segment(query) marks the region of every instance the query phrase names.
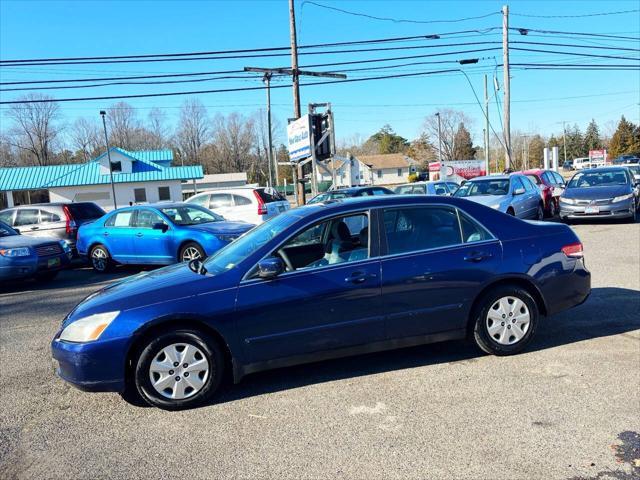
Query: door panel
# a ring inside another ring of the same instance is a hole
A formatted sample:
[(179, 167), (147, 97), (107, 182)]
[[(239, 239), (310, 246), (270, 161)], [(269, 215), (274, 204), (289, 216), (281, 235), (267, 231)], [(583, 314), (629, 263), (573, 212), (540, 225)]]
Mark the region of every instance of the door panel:
[(380, 259), (373, 259), (368, 261), (334, 265), (307, 271), (298, 271), (284, 274), (271, 281), (253, 280), (239, 286), (237, 304), (237, 323), (240, 336), (246, 349), (247, 358), (253, 363), (373, 342), (384, 339), (384, 325), (380, 295)]
[(122, 263), (131, 263), (135, 262), (136, 256), (134, 243), (135, 235), (135, 231), (132, 226), (134, 210), (126, 210), (115, 214), (106, 221), (100, 235), (101, 239), (101, 243), (105, 244), (113, 259)]
[(165, 264), (174, 263), (176, 259), (176, 252), (172, 251), (172, 241), (173, 230), (169, 229), (165, 231), (153, 229), (155, 223), (167, 223), (151, 210), (142, 209), (137, 211), (134, 223), (135, 238), (134, 243), (135, 253), (141, 263), (148, 263)]

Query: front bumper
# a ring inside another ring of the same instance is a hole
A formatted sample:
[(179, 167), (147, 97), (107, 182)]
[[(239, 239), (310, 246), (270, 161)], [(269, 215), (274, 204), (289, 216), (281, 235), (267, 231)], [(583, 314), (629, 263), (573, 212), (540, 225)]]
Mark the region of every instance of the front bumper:
[(51, 345), (55, 373), (62, 379), (79, 389), (84, 391), (101, 392), (123, 392), (125, 388), (125, 366), (128, 347), (128, 338), (122, 338), (102, 340), (80, 344), (70, 342), (60, 341), (57, 334)]
[(572, 205), (560, 201), (560, 217), (564, 219), (597, 218), (628, 218), (633, 216), (636, 207), (634, 199), (630, 199), (619, 202), (602, 205), (597, 205), (598, 212), (586, 212), (590, 205)]
[(28, 278), (36, 275), (42, 273), (58, 271), (65, 268), (69, 265), (71, 257), (71, 253), (65, 252), (54, 256), (38, 257), (33, 255), (22, 257), (13, 257), (9, 258), (3, 257), (0, 267), (0, 281)]

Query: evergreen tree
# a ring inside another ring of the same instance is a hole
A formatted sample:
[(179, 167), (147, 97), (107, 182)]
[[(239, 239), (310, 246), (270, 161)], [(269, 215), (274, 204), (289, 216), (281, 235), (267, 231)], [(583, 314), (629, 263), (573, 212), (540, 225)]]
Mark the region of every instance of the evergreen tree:
[(587, 128), (585, 133), (584, 140), (584, 150), (588, 153), (589, 150), (593, 150), (602, 148), (602, 142), (599, 134), (599, 130), (597, 125), (594, 119), (592, 119)]
[(609, 156), (614, 158), (624, 154), (636, 154), (640, 153), (640, 127), (635, 125), (631, 122), (627, 121), (624, 116), (622, 116), (616, 131), (613, 135), (609, 144)]
[(366, 143), (370, 143), (377, 144), (378, 148), (378, 153), (382, 154), (397, 153), (405, 152), (410, 143), (403, 137), (394, 132), (390, 125), (387, 124), (382, 127), (379, 132), (376, 133), (369, 138)]
[[(566, 151), (567, 159), (571, 159), (576, 158), (588, 156), (588, 151), (585, 151), (585, 143), (581, 131), (576, 123), (573, 127), (567, 128), (565, 132), (566, 140)], [(561, 144), (561, 148), (564, 149), (564, 144)]]
[(454, 137), (453, 160), (463, 160), (474, 159), (476, 154), (476, 149), (473, 145), (471, 135), (462, 122), (459, 125)]
[(559, 140), (552, 134), (547, 143), (548, 143), (548, 147), (551, 148), (556, 147), (554, 146), (560, 147), (561, 143), (561, 141)]

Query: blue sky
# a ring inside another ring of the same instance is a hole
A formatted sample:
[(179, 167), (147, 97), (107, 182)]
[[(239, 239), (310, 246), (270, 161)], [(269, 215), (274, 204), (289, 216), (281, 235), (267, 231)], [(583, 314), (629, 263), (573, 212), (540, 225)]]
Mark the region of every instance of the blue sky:
[[(170, 1), (0, 1), (0, 58), (5, 59), (144, 54), (288, 46), (289, 39), (287, 0), (174, 2)], [(463, 109), (474, 121), (472, 128), (475, 143), (482, 143), (483, 116), (465, 76), (458, 72), (424, 77), (309, 87), (302, 88), (302, 103), (331, 101), (334, 106), (338, 139), (358, 134), (369, 136), (387, 122), (399, 133), (411, 139), (420, 134), (423, 118), (440, 108)], [(512, 130), (549, 133), (562, 131), (561, 122), (578, 123), (583, 130), (592, 117), (602, 126), (624, 115), (637, 123), (640, 119), (640, 72), (592, 71), (512, 71)], [(390, 22), (357, 17), (318, 7), (309, 2), (296, 1), (299, 45), (474, 30), (501, 26), (500, 14), (458, 23), (423, 24)], [(548, 1), (510, 1), (511, 26), (563, 31), (603, 33), (639, 37), (640, 19), (639, 13), (579, 18), (532, 18), (516, 14), (560, 16), (637, 9), (638, 1)], [(288, 66), (289, 57), (127, 64), (12, 67), (0, 69), (1, 82), (28, 80), (215, 71), (254, 66)], [(500, 11), (503, 1), (342, 1), (316, 0), (322, 4), (376, 16), (418, 20), (446, 20), (480, 16)], [(127, 85), (45, 92), (58, 97), (111, 95), (212, 89), (262, 85), (258, 78), (222, 80), (172, 85), (137, 86)], [(212, 115), (237, 111), (249, 115), (265, 105), (264, 91), (198, 95)], [(483, 73), (493, 74), (495, 62), (501, 63), (501, 50), (445, 57), (446, 59), (483, 57), (479, 64), (464, 67), (480, 97)], [(421, 54), (427, 50), (300, 56), (300, 65)], [(612, 45), (640, 49), (640, 42), (622, 42), (584, 37), (522, 36), (512, 34), (512, 40), (567, 43), (597, 46)], [(166, 109), (172, 122), (185, 96), (127, 100), (144, 116), (154, 106)], [(95, 116), (112, 101), (87, 101), (61, 104), (61, 110), (69, 122), (78, 116)], [(291, 89), (272, 90), (273, 111), (283, 126), (292, 114)], [(513, 51), (510, 62), (581, 62), (580, 57)], [(349, 72), (350, 78), (392, 73), (407, 73), (457, 67), (445, 64), (401, 67), (392, 71)], [(502, 41), (499, 29), (488, 33), (438, 42), (447, 43)], [(638, 57), (638, 53), (540, 46), (536, 48), (620, 55)], [(493, 127), (499, 132), (501, 124), (494, 100), (489, 111)], [(449, 51), (477, 46), (430, 48), (428, 53)], [(427, 41), (398, 43), (391, 46), (425, 45)], [(19, 94), (15, 92), (1, 92), (1, 99), (8, 100)], [(606, 63), (623, 61), (585, 58), (587, 62)], [(280, 78), (273, 85), (288, 81)], [(500, 47), (498, 43), (481, 47)], [(502, 85), (502, 71), (497, 72)]]

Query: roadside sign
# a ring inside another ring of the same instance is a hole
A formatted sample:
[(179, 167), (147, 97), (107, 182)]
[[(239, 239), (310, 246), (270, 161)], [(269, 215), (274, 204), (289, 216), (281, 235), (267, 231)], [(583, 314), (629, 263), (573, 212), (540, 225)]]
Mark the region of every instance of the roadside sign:
[(596, 150), (589, 150), (589, 162), (593, 165), (605, 165), (607, 162), (607, 153), (606, 149), (600, 149)]
[[(452, 178), (459, 177), (463, 179), (469, 179), (480, 176), (486, 175), (485, 164), (484, 160), (455, 160), (451, 161), (445, 161), (444, 166), (447, 178)], [(429, 164), (429, 172), (440, 172), (440, 162), (433, 162)]]
[(310, 120), (309, 114), (307, 114), (289, 123), (287, 127), (288, 145), (288, 150), (291, 162), (295, 162), (311, 156)]

